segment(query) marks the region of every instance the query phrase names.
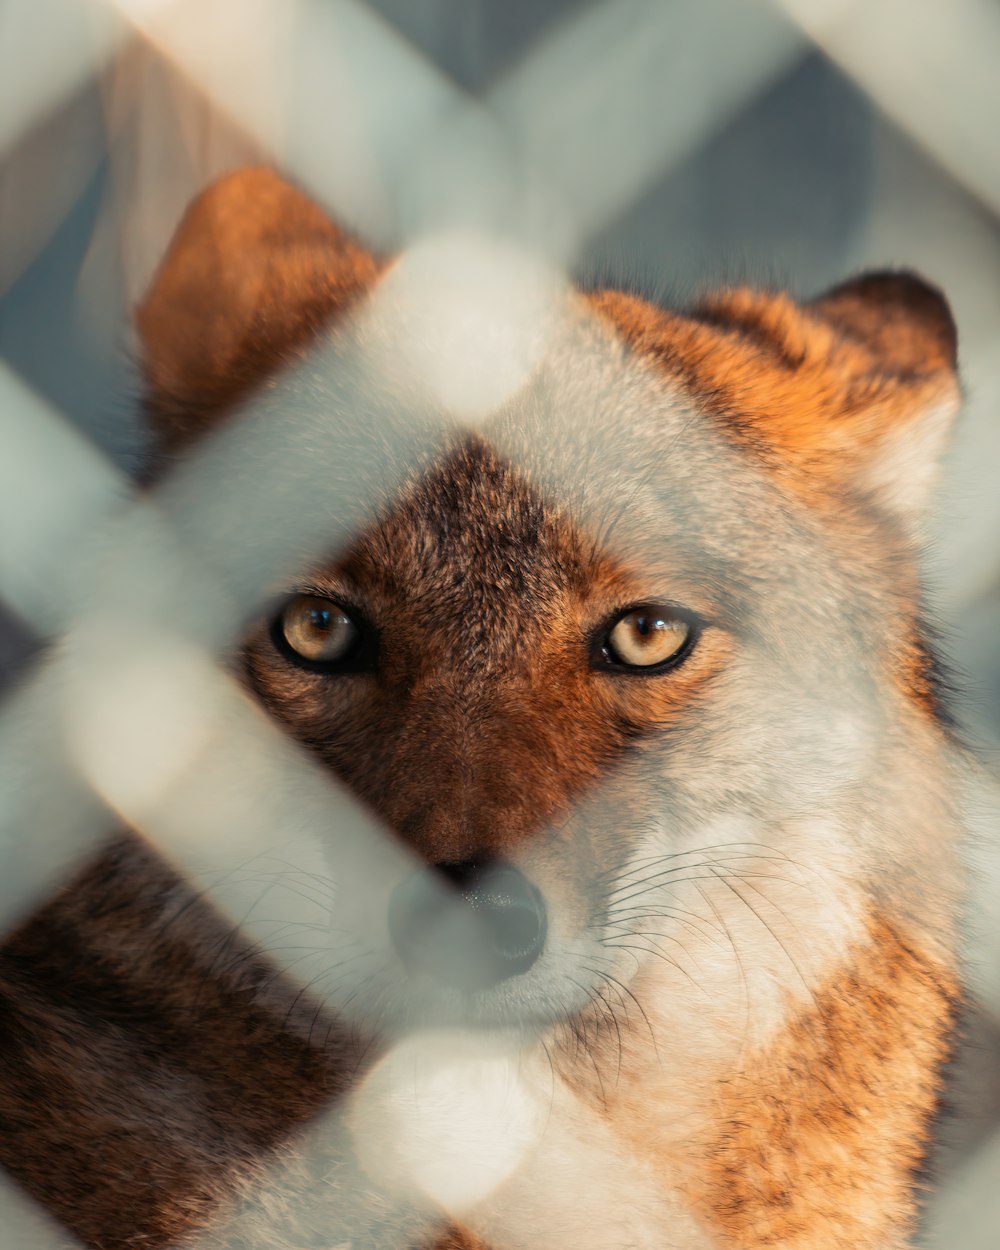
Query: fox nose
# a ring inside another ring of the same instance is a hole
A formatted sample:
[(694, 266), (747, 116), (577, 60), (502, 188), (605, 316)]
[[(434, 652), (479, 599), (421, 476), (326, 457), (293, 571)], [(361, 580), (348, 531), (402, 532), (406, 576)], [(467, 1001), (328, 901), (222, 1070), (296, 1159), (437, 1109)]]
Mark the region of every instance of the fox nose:
[(406, 968), (427, 973), (439, 982), (463, 990), (485, 989), (531, 968), (543, 949), (547, 928), (544, 899), (537, 887), (513, 865), (493, 858), (431, 866), (412, 875), (397, 887), (390, 902), (389, 923), (392, 940)]

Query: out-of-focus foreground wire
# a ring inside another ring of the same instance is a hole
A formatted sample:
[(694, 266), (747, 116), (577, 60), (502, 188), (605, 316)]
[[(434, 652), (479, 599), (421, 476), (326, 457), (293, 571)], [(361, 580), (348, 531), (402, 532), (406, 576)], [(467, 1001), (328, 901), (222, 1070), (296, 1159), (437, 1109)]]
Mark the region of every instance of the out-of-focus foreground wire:
[[(593, 4), (557, 23), (479, 99), (462, 91), (375, 13), (355, 0), (98, 0), (52, 7), (15, 4), (0, 12), (0, 185), (0, 200), (19, 209), (0, 218), (0, 295), (30, 266), (103, 160), (112, 174), (81, 282), (84, 315), (120, 316), (143, 288), (185, 204), (209, 176), (247, 157), (278, 163), (340, 220), (385, 250), (409, 249), (406, 261), (355, 317), (358, 353), (348, 330), (338, 351), (339, 405), (377, 412), (386, 405), (372, 336), (409, 368), (408, 391), (427, 395), (427, 408), (393, 441), (360, 439), (325, 460), (273, 436), (265, 399), (236, 430), (144, 496), (6, 365), (0, 373), (0, 597), (39, 635), (65, 639), (0, 712), (0, 848), (5, 858), (0, 924), (11, 925), (103, 831), (110, 813), (126, 818), (186, 873), (216, 880), (212, 898), (236, 920), (245, 900), (229, 868), (271, 853), (273, 828), (284, 829), (288, 856), (310, 857), (308, 830), (335, 817), (339, 852), (355, 880), (388, 878), (404, 857), (365, 812), (275, 731), (218, 666), (218, 658), (284, 572), (351, 538), (380, 501), (365, 492), (374, 475), (387, 496), (414, 449), (448, 437), (441, 404), (466, 426), (482, 422), (525, 378), (534, 348), (565, 325), (566, 274), (592, 237), (725, 124), (816, 43), (832, 56), (962, 184), (994, 208), (1000, 203), (1000, 167), (990, 147), (1000, 33), (992, 7), (973, 0), (952, 6), (707, 0)], [(371, 1077), (374, 1086), (417, 1070), (430, 1116), (446, 1116), (461, 1158), (422, 1155), (421, 1124), (383, 1126), (370, 1137), (373, 1158), (389, 1136), (403, 1143), (384, 1167), (401, 1169), (449, 1210), (480, 1202), (534, 1148), (546, 1074), (516, 1071), (501, 1050), (470, 1051), (468, 1039), (446, 1038), (418, 1055), (400, 1054)], [(552, 1235), (574, 1227), (574, 1246), (598, 1245), (604, 1191), (648, 1200), (630, 1167), (570, 1099), (563, 1159), (582, 1183), (570, 1199), (538, 1159), (531, 1183), (552, 1188)], [(956, 1248), (978, 1250), (997, 1213), (988, 1180), (996, 1136), (970, 1157), (933, 1217)], [(100, 84), (104, 124), (64, 163), (62, 109), (94, 81)], [(489, 1152), (459, 1109), (468, 1072), (476, 1089), (496, 1090)], [(365, 1089), (315, 1128), (317, 1150), (351, 1118), (353, 1138), (364, 1144)], [(25, 1244), (66, 1243), (11, 1190)], [(266, 949), (301, 903), (290, 895), (249, 932)], [(287, 514), (289, 484), (302, 493), (321, 481), (330, 503), (322, 515)], [(122, 248), (122, 290), (108, 292), (95, 277), (100, 250)], [(276, 468), (250, 500), (237, 486), (261, 462)], [(946, 75), (960, 58), (963, 69), (929, 107), (926, 78)], [(30, 152), (39, 150), (59, 180), (27, 178)], [(178, 618), (171, 608), (183, 598), (197, 607)], [(537, 1225), (511, 1234), (546, 1241)], [(486, 1158), (481, 1175), (462, 1166)]]

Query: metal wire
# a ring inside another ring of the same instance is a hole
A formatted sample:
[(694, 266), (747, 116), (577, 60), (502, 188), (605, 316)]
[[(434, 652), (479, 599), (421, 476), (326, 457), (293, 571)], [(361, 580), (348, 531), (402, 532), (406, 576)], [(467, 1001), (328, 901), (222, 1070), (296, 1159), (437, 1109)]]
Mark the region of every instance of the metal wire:
[[(344, 880), (387, 882), (402, 873), (406, 855), (358, 803), (258, 713), (219, 660), (278, 585), (323, 553), (344, 548), (418, 457), (446, 441), (457, 425), (482, 428), (532, 371), (537, 348), (579, 333), (565, 272), (597, 233), (815, 45), (824, 49), (959, 182), (995, 210), (1000, 206), (1000, 165), (992, 150), (1000, 27), (995, 8), (981, 0), (949, 4), (712, 0), (634, 0), (590, 6), (554, 27), (479, 100), (465, 94), (364, 5), (346, 0), (100, 0), (62, 6), (67, 26), (21, 4), (0, 11), (0, 159), (87, 80), (112, 77), (136, 50), (193, 85), (250, 151), (278, 163), (340, 221), (405, 258), (307, 367), (322, 376), (328, 412), (370, 414), (347, 438), (310, 437), (318, 416), (280, 387), (253, 401), (242, 420), (143, 496), (7, 365), (0, 363), (0, 594), (15, 613), (56, 646), (4, 707), (0, 723), (0, 923), (10, 927), (104, 834), (110, 813), (128, 822), (192, 880), (211, 882), (210, 898), (304, 985), (313, 985), (325, 952), (298, 964), (281, 949), (288, 922), (302, 922), (302, 898), (277, 882), (265, 917), (247, 914), (247, 887), (276, 853), (273, 829), (282, 828), (282, 858), (301, 867), (313, 861), (316, 827), (332, 829)], [(522, 1069), (503, 1048), (443, 1037), (403, 1044), (349, 1101), (320, 1119), (302, 1149), (320, 1156), (345, 1132), (390, 1190), (431, 1192), (449, 1210), (480, 1202), (526, 1158), (532, 1158), (522, 1204), (535, 1223), (512, 1231), (512, 1243), (598, 1245), (607, 1192), (651, 1202), (634, 1167), (579, 1104), (563, 1106), (560, 1168), (532, 1156), (549, 1074)], [(996, 1135), (970, 1157), (931, 1215), (940, 1242), (976, 1250), (1000, 1221), (990, 1177), (998, 1164)], [(387, 1133), (405, 1146), (385, 1157), (386, 1126), (366, 1138), (365, 1119), (402, 1069), (418, 1071), (429, 1102)], [(8, 1185), (0, 1220), (32, 1247), (68, 1243)], [(450, 1116), (461, 1161), (485, 1159), (479, 1174), (420, 1147), (422, 1116)], [(144, 78), (108, 94), (109, 135), (137, 114)], [(366, 1212), (346, 1207), (328, 1236), (348, 1243)], [(490, 1149), (459, 1111), (473, 1089)], [(323, 497), (323, 508), (288, 510), (288, 497)], [(379, 885), (348, 920), (361, 932)], [(559, 1169), (578, 1179), (572, 1195), (560, 1191)], [(948, 91), (928, 94), (926, 80), (948, 76)], [(146, 281), (152, 244), (133, 266)], [(5, 245), (35, 253), (13, 230)], [(408, 420), (398, 421), (398, 392), (406, 392)]]

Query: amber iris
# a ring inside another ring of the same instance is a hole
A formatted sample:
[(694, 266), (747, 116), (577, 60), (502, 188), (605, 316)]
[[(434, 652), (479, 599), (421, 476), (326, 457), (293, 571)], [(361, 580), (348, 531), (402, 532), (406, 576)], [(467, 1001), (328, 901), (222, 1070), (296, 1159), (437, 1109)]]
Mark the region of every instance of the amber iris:
[(358, 627), (344, 609), (333, 601), (317, 597), (303, 595), (291, 600), (284, 608), (278, 622), (282, 637), (289, 648), (298, 655), (315, 663), (335, 662), (349, 655), (357, 645), (359, 634)]
[(640, 608), (625, 613), (615, 624), (608, 635), (607, 650), (612, 660), (630, 667), (650, 667), (664, 663), (679, 654), (688, 642), (692, 631), (690, 623), (661, 609)]

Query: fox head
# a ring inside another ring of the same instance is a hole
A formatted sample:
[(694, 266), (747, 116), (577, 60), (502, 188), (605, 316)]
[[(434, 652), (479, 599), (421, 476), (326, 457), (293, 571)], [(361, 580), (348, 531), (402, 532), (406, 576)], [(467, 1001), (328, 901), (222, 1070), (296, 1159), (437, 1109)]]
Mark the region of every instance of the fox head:
[[(664, 1033), (687, 1055), (766, 1031), (789, 998), (803, 997), (875, 911), (932, 917), (943, 882), (941, 831), (949, 820), (939, 750), (946, 735), (936, 665), (924, 627), (916, 557), (920, 526), (957, 402), (955, 325), (939, 292), (909, 273), (876, 273), (853, 280), (804, 305), (778, 293), (724, 290), (682, 315), (616, 292), (565, 293), (557, 322), (516, 389), (472, 429), (453, 426), (399, 467), (390, 490), (372, 478), (372, 512), (350, 542), (276, 588), (276, 609), (251, 627), (236, 664), (265, 710), (351, 789), (424, 865), (377, 895), (385, 957), (364, 982), (374, 1014), (541, 1026), (635, 1007), (671, 1023)], [(412, 394), (389, 329), (397, 266), (374, 258), (275, 173), (246, 169), (217, 181), (190, 208), (136, 317), (161, 465), (262, 393), (269, 420), (280, 422), (284, 405), (311, 406), (317, 440), (382, 439), (370, 413), (330, 399), (330, 343), (369, 353), (392, 395), (376, 419), (405, 426)], [(435, 890), (442, 886), (462, 904), (447, 923), (436, 921)], [(288, 509), (336, 510), (337, 500), (289, 493)]]

